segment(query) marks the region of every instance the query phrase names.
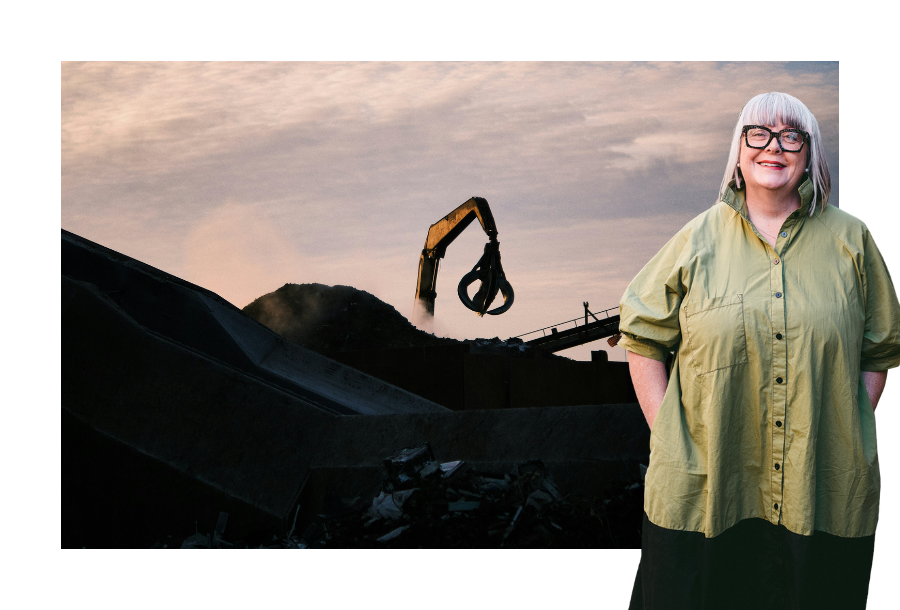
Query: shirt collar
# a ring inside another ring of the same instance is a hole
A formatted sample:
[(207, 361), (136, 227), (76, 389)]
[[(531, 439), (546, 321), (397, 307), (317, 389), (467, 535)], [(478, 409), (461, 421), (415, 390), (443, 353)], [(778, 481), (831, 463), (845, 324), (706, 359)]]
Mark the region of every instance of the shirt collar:
[[(736, 189), (734, 180), (731, 180), (722, 195), (721, 200), (727, 204), (744, 217), (747, 218), (747, 214), (744, 188)], [(808, 214), (810, 205), (812, 204), (814, 191), (812, 182), (809, 176), (806, 175), (798, 188), (801, 200), (801, 205), (798, 216), (804, 216)]]

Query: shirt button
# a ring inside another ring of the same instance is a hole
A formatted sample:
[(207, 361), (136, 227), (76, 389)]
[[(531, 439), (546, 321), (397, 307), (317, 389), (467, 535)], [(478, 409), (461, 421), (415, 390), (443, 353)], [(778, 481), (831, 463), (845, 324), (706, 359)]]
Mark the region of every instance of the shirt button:
[(777, 265), (779, 264), (780, 260), (776, 258), (775, 260), (774, 258), (774, 264)]
[(774, 507), (777, 511), (778, 507), (778, 504), (776, 503), (775, 502)]
[(779, 421), (776, 421), (776, 426), (780, 428), (781, 426), (782, 428), (782, 423), (779, 419)]
[(785, 231), (781, 232), (781, 236), (783, 237), (787, 237), (787, 232), (783, 232)]
[(776, 292), (775, 295), (776, 298), (780, 298), (782, 297), (782, 293), (780, 292)]
[(779, 470), (780, 468), (779, 464), (777, 462), (774, 466), (775, 470)]
[(780, 333), (776, 333), (775, 337), (779, 340), (783, 339), (783, 335)]
[(776, 383), (781, 384), (783, 383), (783, 378), (779, 377), (775, 379)]

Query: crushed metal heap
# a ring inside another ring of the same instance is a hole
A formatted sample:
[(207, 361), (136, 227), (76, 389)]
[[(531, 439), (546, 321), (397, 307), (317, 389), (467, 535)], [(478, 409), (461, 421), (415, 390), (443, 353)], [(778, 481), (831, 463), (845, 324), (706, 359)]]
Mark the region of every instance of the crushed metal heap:
[(429, 440), (435, 454), (465, 461), (470, 470), (508, 474), (517, 465), (538, 459), (550, 470), (563, 497), (599, 497), (640, 480), (640, 465), (647, 462), (649, 433), (637, 403), (454, 411), (283, 339), (214, 293), (63, 230), (62, 237), (61, 403), (62, 547), (151, 547), (161, 539), (184, 540), (199, 533), (220, 531), (228, 514), (226, 536), (255, 547), (291, 530), (305, 532), (336, 498), (376, 497), (384, 482), (384, 458), (400, 447), (416, 447)]
[[(329, 496), (325, 509), (297, 540), (285, 539), (299, 547), (316, 548), (639, 548), (643, 494), (643, 481), (625, 482), (608, 489), (603, 496), (591, 498), (577, 493), (562, 495), (549, 470), (541, 460), (530, 460), (516, 465), (507, 473), (483, 472), (468, 467), (462, 460), (438, 464), (428, 443), (418, 447), (406, 449), (385, 460), (387, 475), (377, 496), (373, 498)], [(406, 460), (412, 452), (420, 458), (414, 461)]]

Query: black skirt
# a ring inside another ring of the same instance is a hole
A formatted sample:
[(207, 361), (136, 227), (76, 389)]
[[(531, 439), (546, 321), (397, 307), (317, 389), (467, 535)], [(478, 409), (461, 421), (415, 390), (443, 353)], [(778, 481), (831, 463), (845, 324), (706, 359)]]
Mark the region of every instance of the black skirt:
[(641, 557), (629, 610), (826, 610), (830, 609), (851, 610), (865, 609), (874, 548), (874, 535), (860, 538), (844, 538), (821, 532), (808, 536), (796, 534), (762, 519), (744, 519), (715, 538), (706, 538), (703, 533), (672, 530), (653, 525), (644, 514)]

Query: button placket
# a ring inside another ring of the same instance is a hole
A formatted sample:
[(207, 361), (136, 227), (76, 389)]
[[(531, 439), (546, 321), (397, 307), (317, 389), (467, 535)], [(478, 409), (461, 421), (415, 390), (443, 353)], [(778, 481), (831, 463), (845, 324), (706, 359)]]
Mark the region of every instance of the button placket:
[(782, 425), (786, 416), (786, 402), (787, 390), (786, 385), (787, 342), (784, 335), (786, 328), (785, 301), (787, 297), (784, 293), (784, 252), (786, 244), (786, 231), (780, 231), (777, 250), (770, 252), (770, 274), (772, 323), (774, 331), (772, 335), (772, 365), (770, 385), (772, 398), (772, 408), (769, 420), (771, 435), (771, 453), (769, 467), (771, 475), (772, 513), (774, 522), (780, 522), (779, 517), (783, 509), (783, 464), (786, 426)]

